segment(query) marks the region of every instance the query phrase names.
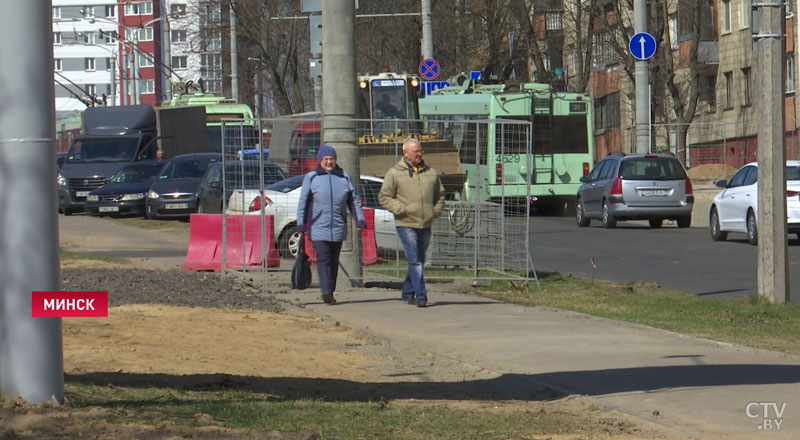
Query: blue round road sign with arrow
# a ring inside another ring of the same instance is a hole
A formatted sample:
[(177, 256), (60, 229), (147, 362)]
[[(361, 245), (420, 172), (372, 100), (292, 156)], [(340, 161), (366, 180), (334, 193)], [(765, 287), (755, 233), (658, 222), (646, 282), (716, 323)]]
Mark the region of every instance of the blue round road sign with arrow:
[(652, 57), (656, 51), (657, 45), (653, 36), (645, 32), (641, 32), (633, 35), (629, 42), (629, 49), (634, 58), (641, 60), (646, 60)]
[(438, 62), (434, 59), (425, 59), (420, 63), (419, 68), (419, 72), (422, 77), (426, 80), (432, 80), (438, 77), (440, 71), (440, 67)]

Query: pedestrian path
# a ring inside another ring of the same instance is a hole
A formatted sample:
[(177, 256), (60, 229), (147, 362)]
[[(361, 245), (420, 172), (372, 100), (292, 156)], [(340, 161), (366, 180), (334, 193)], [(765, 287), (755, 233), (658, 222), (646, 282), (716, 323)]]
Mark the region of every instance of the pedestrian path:
[(738, 439), (800, 439), (800, 358), (767, 351), (703, 340), (657, 329), (550, 308), (535, 308), (506, 304), (471, 295), (433, 292), (429, 308), (420, 309), (401, 302), (397, 291), (381, 289), (351, 289), (337, 294), (338, 305), (321, 304), (316, 288), (291, 293), (307, 310), (357, 328), (365, 328), (394, 340), (410, 343), (426, 351), (445, 354), (487, 369), (523, 385), (516, 390), (499, 392), (498, 398), (526, 399), (525, 383), (533, 389), (542, 384), (564, 393), (583, 396), (593, 402), (680, 430), (688, 437)]

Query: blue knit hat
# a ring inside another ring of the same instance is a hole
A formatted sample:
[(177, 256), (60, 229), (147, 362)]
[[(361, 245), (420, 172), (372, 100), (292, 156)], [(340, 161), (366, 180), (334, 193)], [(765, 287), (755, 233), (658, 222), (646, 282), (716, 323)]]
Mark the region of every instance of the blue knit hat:
[(324, 157), (329, 156), (336, 158), (337, 156), (336, 152), (333, 147), (326, 145), (322, 145), (319, 149), (317, 153), (317, 157), (318, 161), (321, 161)]

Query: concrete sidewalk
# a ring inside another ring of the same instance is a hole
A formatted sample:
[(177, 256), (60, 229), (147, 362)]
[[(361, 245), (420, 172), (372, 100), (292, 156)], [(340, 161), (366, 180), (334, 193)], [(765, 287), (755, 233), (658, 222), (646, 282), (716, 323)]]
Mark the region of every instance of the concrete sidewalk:
[[(410, 343), (423, 350), (455, 358), (497, 373), (497, 384), (518, 383), (517, 388), (499, 387), (497, 399), (531, 399), (538, 384), (567, 394), (579, 395), (605, 406), (677, 429), (689, 437), (739, 439), (800, 439), (800, 358), (772, 352), (702, 340), (652, 328), (549, 308), (533, 308), (506, 304), (470, 295), (432, 291), (430, 307), (422, 309), (401, 302), (397, 290), (369, 289), (350, 289), (337, 294), (338, 305), (321, 304), (317, 289), (291, 292), (304, 309), (357, 328), (367, 329), (391, 339)], [(480, 388), (492, 385), (481, 381)]]
[[(476, 396), (490, 395), (497, 399), (540, 399), (541, 384), (566, 394), (579, 395), (593, 402), (677, 429), (689, 438), (752, 439), (800, 439), (800, 358), (767, 351), (707, 341), (637, 325), (554, 309), (514, 306), (467, 294), (468, 286), (460, 287), (462, 294), (443, 291), (453, 286), (431, 285), (429, 308), (421, 309), (399, 301), (399, 291), (375, 288), (347, 289), (336, 293), (338, 304), (330, 306), (321, 303), (318, 288), (291, 292), (286, 296), (307, 311), (355, 328), (366, 329), (392, 340), (493, 371), (495, 380), (466, 380), (459, 389), (475, 391)], [(177, 269), (185, 255), (187, 237), (181, 234), (142, 230), (82, 216), (59, 219), (62, 244), (67, 249), (132, 258), (161, 269)], [(286, 291), (289, 284), (289, 271), (268, 274), (267, 288)]]

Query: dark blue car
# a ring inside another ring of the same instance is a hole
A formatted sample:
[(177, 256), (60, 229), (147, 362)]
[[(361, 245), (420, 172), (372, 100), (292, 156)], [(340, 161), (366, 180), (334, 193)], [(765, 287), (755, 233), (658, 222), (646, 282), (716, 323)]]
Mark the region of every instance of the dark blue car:
[(88, 215), (99, 216), (121, 216), (125, 215), (138, 216), (145, 216), (146, 197), (151, 185), (158, 175), (164, 163), (159, 161), (142, 161), (124, 167), (111, 177), (109, 183), (90, 192), (87, 197), (84, 209)]
[(222, 160), (222, 155), (218, 153), (195, 153), (176, 156), (169, 160), (161, 170), (158, 177), (151, 186), (147, 196), (146, 205), (146, 214), (149, 219), (167, 219), (171, 218), (186, 219), (193, 213), (197, 212), (197, 191), (203, 177), (211, 164)]

